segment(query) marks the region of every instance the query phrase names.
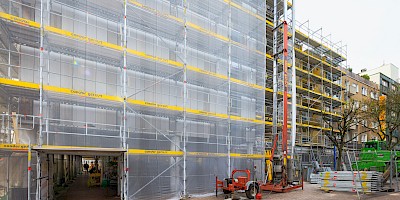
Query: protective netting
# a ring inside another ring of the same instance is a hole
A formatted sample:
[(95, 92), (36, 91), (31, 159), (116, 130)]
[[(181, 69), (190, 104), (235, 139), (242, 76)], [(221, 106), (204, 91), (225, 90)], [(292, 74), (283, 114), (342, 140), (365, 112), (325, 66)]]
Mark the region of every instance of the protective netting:
[(16, 128), (4, 129), (7, 136), (2, 142), (40, 144), (53, 146), (122, 147), (126, 144), (129, 149), (129, 167), (128, 197), (133, 198), (176, 197), (182, 194), (185, 184), (187, 194), (211, 193), (214, 189), (215, 176), (227, 177), (230, 169), (252, 169), (256, 164), (258, 171), (253, 175), (258, 179), (262, 178), (262, 161), (264, 153), (265, 79), (266, 46), (265, 29), (265, 1), (193, 1), (160, 1), (138, 0), (121, 1), (91, 0), (52, 0), (42, 1), (28, 0), (24, 1), (1, 1), (1, 28), (7, 30), (1, 36), (8, 36), (1, 48), (1, 82), (5, 97), (2, 105), (8, 110), (3, 117), (5, 124)]

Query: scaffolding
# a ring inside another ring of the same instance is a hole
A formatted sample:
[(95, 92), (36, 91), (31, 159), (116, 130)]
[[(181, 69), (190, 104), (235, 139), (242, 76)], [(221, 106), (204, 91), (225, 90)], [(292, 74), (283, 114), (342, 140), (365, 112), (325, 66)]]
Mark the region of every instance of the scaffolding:
[[(311, 165), (311, 161), (317, 161), (326, 166), (332, 166), (334, 162), (333, 146), (324, 135), (331, 130), (321, 117), (328, 116), (331, 120), (341, 116), (334, 111), (344, 103), (342, 95), (343, 86), (341, 80), (345, 73), (341, 68), (346, 68), (346, 46), (340, 42), (333, 43), (330, 35), (324, 35), (321, 29), (314, 31), (309, 28), (309, 22), (299, 23), (295, 19), (293, 0), (288, 2), (278, 0), (274, 1), (270, 0), (267, 4), (266, 22), (267, 26), (267, 46), (266, 101), (266, 149), (270, 148), (275, 134), (282, 135), (286, 123), (288, 136), (288, 154), (292, 156), (294, 152), (301, 157), (303, 165)], [(285, 36), (284, 23), (287, 23), (287, 37)], [(287, 119), (284, 118), (284, 111), (287, 111)], [(285, 99), (285, 89), (289, 93)], [(278, 137), (280, 142), (283, 137)], [(288, 104), (284, 103), (287, 98)], [(284, 51), (288, 52), (286, 57)], [(287, 43), (285, 48), (285, 38)]]
[[(258, 179), (263, 179), (264, 156), (265, 106), (266, 40), (265, 1), (231, 0), (204, 1), (188, 0), (176, 1), (118, 0), (114, 1), (98, 0), (0, 0), (0, 7), (0, 68), (1, 106), (2, 112), (1, 143), (23, 149), (27, 153), (25, 144), (31, 143), (38, 147), (92, 147), (125, 149), (123, 173), (121, 177), (121, 199), (169, 198), (214, 192), (215, 176), (226, 177), (235, 168), (261, 169), (252, 174)], [(37, 152), (32, 160), (37, 164), (29, 181), (39, 179), (29, 194), (37, 199), (46, 198), (49, 191), (44, 189), (42, 177), (44, 170), (42, 157)]]

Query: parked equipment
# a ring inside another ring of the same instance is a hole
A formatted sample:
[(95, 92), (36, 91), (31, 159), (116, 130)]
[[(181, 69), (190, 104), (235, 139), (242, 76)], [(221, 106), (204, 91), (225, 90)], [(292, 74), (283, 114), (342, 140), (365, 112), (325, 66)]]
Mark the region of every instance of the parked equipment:
[[(360, 170), (376, 171), (385, 173), (390, 165), (390, 159), (391, 153), (388, 149), (387, 151), (384, 141), (377, 141), (373, 140), (375, 141), (370, 141), (366, 142), (364, 147), (362, 148), (359, 156), (359, 160), (353, 163), (353, 167), (355, 170), (358, 166), (359, 171)], [(400, 152), (396, 152), (392, 154), (394, 157), (393, 168), (397, 167), (397, 171), (400, 171)]]
[[(258, 182), (249, 180), (251, 179), (250, 170), (246, 169), (247, 170), (236, 170), (236, 169), (232, 171), (231, 176), (230, 178), (226, 178), (223, 180), (219, 180), (217, 176), (216, 179), (216, 195), (217, 197), (218, 190), (221, 189), (225, 193), (223, 194), (228, 194), (230, 195), (236, 191), (245, 191), (247, 198), (251, 199), (255, 199), (257, 192), (258, 194), (260, 190)], [(239, 173), (243, 176), (238, 176), (235, 174)], [(245, 176), (242, 175), (245, 174)]]

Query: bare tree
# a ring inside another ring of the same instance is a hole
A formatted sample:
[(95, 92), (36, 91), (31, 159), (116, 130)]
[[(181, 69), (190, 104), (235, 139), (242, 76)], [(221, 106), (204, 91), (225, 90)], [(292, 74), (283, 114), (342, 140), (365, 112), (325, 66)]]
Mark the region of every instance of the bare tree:
[(348, 136), (350, 129), (354, 126), (356, 126), (361, 123), (363, 119), (362, 110), (361, 106), (357, 102), (351, 99), (340, 108), (340, 117), (332, 117), (328, 115), (323, 115), (323, 119), (325, 123), (329, 126), (330, 130), (329, 132), (325, 132), (325, 134), (330, 141), (337, 147), (338, 155), (336, 165), (336, 169), (340, 172), (342, 169), (342, 158), (344, 147), (355, 138), (360, 135), (364, 133), (370, 131), (368, 130), (363, 131), (355, 134), (350, 137)]
[(396, 90), (390, 90), (386, 96), (382, 96), (377, 99), (370, 99), (363, 103), (367, 106), (367, 108), (363, 115), (373, 123), (373, 127), (366, 126), (368, 129), (377, 134), (377, 135), (381, 141), (386, 141), (385, 143), (388, 150), (393, 150), (395, 146), (399, 144), (400, 116), (400, 91), (398, 87)]

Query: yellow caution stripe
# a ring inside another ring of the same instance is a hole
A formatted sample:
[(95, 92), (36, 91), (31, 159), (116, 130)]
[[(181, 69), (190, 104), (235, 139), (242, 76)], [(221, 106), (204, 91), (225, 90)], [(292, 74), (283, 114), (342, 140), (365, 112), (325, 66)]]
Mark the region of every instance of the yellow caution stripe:
[(106, 95), (104, 94), (100, 94), (92, 92), (88, 92), (80, 90), (76, 90), (67, 88), (60, 88), (60, 87), (44, 85), (43, 88), (45, 91), (49, 91), (59, 93), (69, 94), (72, 95), (76, 95), (84, 97), (88, 97), (97, 99), (101, 99), (111, 101), (117, 101), (122, 102), (123, 100), (123, 98), (122, 97)]
[(34, 21), (19, 17), (2, 12), (0, 12), (0, 18), (4, 19), (17, 23), (21, 25), (28, 26), (36, 28), (40, 28), (40, 23), (38, 23)]
[(71, 38), (78, 40), (83, 41), (96, 45), (120, 51), (124, 50), (123, 49), (121, 46), (117, 45), (107, 42), (99, 40), (85, 36), (68, 31), (53, 27), (49, 26), (45, 26), (45, 30), (50, 32), (65, 36)]
[(169, 156), (183, 156), (183, 152), (181, 151), (177, 151), (159, 150), (153, 150), (135, 149), (129, 149), (128, 152), (129, 154), (138, 155), (151, 155), (164, 156), (162, 155)]
[[(75, 90), (68, 88), (63, 88), (55, 86), (44, 85), (42, 90), (46, 91), (64, 94), (91, 98), (117, 102), (123, 102), (123, 98), (118, 96), (113, 96), (91, 92), (88, 92), (80, 90)], [(182, 112), (184, 110), (183, 107), (176, 106), (164, 104), (160, 104), (152, 102), (142, 101), (144, 100), (130, 99), (128, 97), (127, 102), (134, 105), (164, 109), (169, 110)], [(39, 84), (25, 82), (7, 79), (5, 78), (0, 78), (0, 84), (3, 84), (12, 86), (16, 86), (24, 88), (33, 89), (39, 89)], [(188, 108), (187, 107), (186, 112), (197, 115), (200, 115), (210, 117), (215, 117), (224, 119), (228, 119), (229, 116), (227, 114), (217, 113), (200, 110)], [(256, 119), (251, 118), (247, 118), (236, 116), (231, 115), (231, 119), (237, 121), (241, 121), (262, 124), (264, 123), (264, 121)]]
[[(139, 155), (162, 156), (176, 156), (178, 157), (183, 156), (184, 152), (183, 151), (161, 150), (136, 149), (128, 149), (127, 152), (132, 155)], [(191, 157), (227, 157), (227, 153), (204, 152), (187, 152), (187, 155)], [(89, 146), (67, 146), (47, 145), (43, 145), (42, 148), (57, 149), (66, 149), (70, 148), (72, 149), (76, 148), (83, 149), (98, 148), (99, 150), (103, 149), (105, 150), (114, 148), (93, 147), (95, 146), (87, 147)], [(29, 144), (0, 144), (0, 149), (24, 151), (29, 149)], [(236, 158), (240, 158), (259, 159), (265, 156), (261, 154), (247, 154), (231, 153), (231, 157)], [(38, 145), (31, 145), (32, 147), (36, 147)]]
[(28, 82), (21, 81), (9, 79), (4, 78), (0, 78), (0, 84), (2, 84), (7, 85), (20, 87), (30, 89), (37, 89), (38, 91), (39, 87), (39, 84)]
[(264, 158), (264, 155), (260, 154), (244, 154), (234, 153), (229, 154), (232, 156), (230, 157), (237, 158), (244, 158), (255, 159), (259, 159)]
[(173, 106), (164, 104), (160, 104), (156, 103), (143, 101), (144, 100), (127, 99), (127, 102), (131, 104), (143, 106), (155, 108), (159, 108), (164, 109), (176, 111), (183, 111), (183, 108), (178, 106)]
[(28, 150), (29, 146), (28, 144), (0, 144), (0, 149), (13, 150)]
[(224, 75), (220, 74), (219, 74), (205, 70), (192, 66), (188, 65), (187, 68), (188, 70), (203, 74), (219, 78), (224, 80), (228, 80), (228, 77)]

